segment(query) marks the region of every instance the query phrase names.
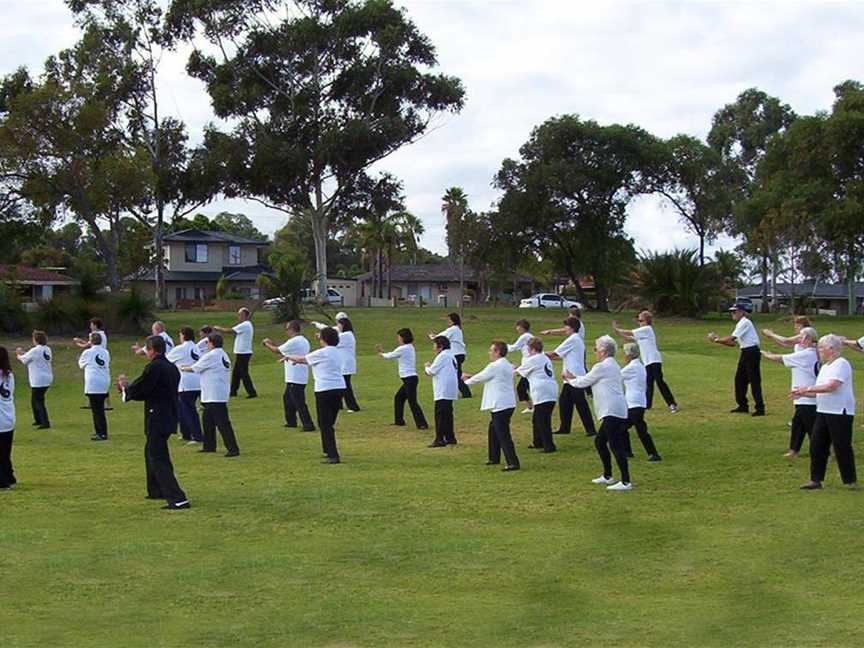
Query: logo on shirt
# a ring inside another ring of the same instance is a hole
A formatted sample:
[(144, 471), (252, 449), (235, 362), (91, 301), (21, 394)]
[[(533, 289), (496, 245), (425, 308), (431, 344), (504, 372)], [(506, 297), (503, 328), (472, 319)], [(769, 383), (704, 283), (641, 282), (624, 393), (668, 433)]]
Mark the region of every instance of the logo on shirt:
[(818, 360), (814, 365), (813, 369), (814, 375), (818, 377), (818, 375), (820, 371), (822, 366), (820, 362)]
[(2, 383), (0, 383), (0, 397), (4, 400), (8, 400), (11, 395), (11, 390), (9, 390), (5, 381)]
[(199, 353), (198, 355), (195, 350), (191, 350), (190, 355), (191, 353), (191, 358), (196, 361), (200, 359)]
[(101, 367), (105, 367), (106, 366), (106, 362), (101, 356), (97, 354), (95, 357), (95, 363)]
[(230, 369), (231, 367), (230, 362), (227, 360), (228, 359), (223, 357), (222, 360), (222, 364), (225, 369)]
[(545, 374), (549, 377), (553, 377), (553, 372), (550, 366), (551, 365), (546, 364), (545, 366), (544, 364), (544, 370)]
[(47, 351), (43, 351), (43, 357), (45, 361), (50, 362), (51, 362), (51, 356), (49, 352)]

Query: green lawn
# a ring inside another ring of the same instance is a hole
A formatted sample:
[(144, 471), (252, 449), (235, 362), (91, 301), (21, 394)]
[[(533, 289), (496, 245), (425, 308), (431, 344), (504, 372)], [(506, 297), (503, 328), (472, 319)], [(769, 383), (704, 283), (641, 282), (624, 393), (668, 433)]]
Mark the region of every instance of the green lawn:
[[(524, 470), (508, 475), (485, 465), (486, 420), (477, 397), (456, 404), (458, 448), (426, 449), (432, 433), (390, 427), (392, 395), (398, 386), (396, 364), (376, 357), (374, 344), (392, 345), (396, 328), (410, 325), (418, 335), (445, 327), (443, 309), (352, 310), (358, 340), (359, 374), (355, 380), (362, 413), (341, 415), (336, 430), (344, 465), (322, 466), (319, 436), (282, 428), (282, 369), (271, 353), (257, 347), (252, 371), (261, 399), (232, 401), (230, 408), (243, 455), (232, 461), (171, 442), (176, 471), (195, 508), (186, 512), (166, 512), (144, 499), (142, 405), (114, 402), (108, 443), (93, 444), (76, 352), (66, 340), (54, 339), (56, 383), (47, 395), (53, 430), (31, 431), (26, 372), (17, 364), (19, 425), (13, 454), (20, 485), (0, 497), (0, 646), (27, 646), (861, 646), (864, 632), (860, 593), (864, 494), (844, 490), (832, 463), (824, 492), (797, 491), (808, 475), (808, 459), (785, 460), (791, 406), (785, 399), (790, 373), (780, 366), (763, 362), (769, 416), (759, 419), (729, 415), (737, 351), (703, 341), (709, 329), (725, 335), (733, 326), (726, 318), (657, 322), (666, 376), (683, 409), (678, 415), (657, 407), (647, 418), (664, 462), (648, 464), (634, 433), (633, 492), (612, 494), (589, 482), (600, 470), (592, 443), (580, 433), (556, 438), (561, 452), (547, 456), (530, 451), (530, 417), (515, 415), (513, 429)], [(468, 312), (465, 327), (469, 372), (483, 367), (490, 338), (514, 338), (513, 321), (527, 314), (537, 330), (561, 321), (560, 313), (489, 309)], [(144, 363), (127, 350), (132, 340), (111, 336), (112, 374), (135, 373)], [(230, 323), (231, 314), (165, 313), (172, 336), (182, 324)], [(864, 333), (864, 320), (822, 319), (816, 328), (850, 335)], [(281, 337), (266, 312), (255, 315), (256, 339)], [(610, 316), (587, 314), (589, 339), (609, 330)], [(432, 422), (431, 381), (421, 378), (422, 403)], [(418, 361), (430, 359), (430, 345), (419, 342)], [(757, 320), (789, 331), (789, 321)], [(25, 340), (0, 338), (11, 349)]]

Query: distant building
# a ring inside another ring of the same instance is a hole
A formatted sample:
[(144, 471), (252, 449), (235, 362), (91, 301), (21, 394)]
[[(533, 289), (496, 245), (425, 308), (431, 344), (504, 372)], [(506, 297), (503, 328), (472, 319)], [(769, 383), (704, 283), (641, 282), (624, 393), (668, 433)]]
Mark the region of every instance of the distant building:
[(14, 289), (26, 305), (32, 306), (39, 302), (46, 301), (57, 295), (71, 292), (75, 286), (80, 285), (77, 280), (54, 270), (37, 268), (21, 265), (0, 265), (0, 282)]
[[(826, 311), (830, 314), (843, 315), (849, 314), (848, 291), (848, 284), (835, 284), (807, 282), (797, 284), (781, 283), (776, 284), (776, 300), (780, 307), (787, 306), (791, 308), (793, 300), (797, 299), (806, 298), (813, 306), (821, 311)], [(751, 299), (754, 305), (754, 311), (758, 312), (761, 308), (762, 285), (758, 284), (737, 289), (735, 297), (746, 297)], [(855, 305), (851, 313), (856, 314), (864, 313), (864, 283), (856, 283), (854, 288)], [(767, 292), (770, 302), (772, 298), (772, 288), (769, 284)]]

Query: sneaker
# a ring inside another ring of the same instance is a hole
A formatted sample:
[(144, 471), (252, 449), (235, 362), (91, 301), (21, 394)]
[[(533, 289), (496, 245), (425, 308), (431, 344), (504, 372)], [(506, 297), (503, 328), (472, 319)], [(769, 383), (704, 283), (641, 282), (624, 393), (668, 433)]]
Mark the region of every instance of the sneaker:
[(525, 409), (521, 411), (521, 414), (532, 414), (534, 410), (532, 409), (534, 408), (528, 408), (526, 407)]
[(591, 480), (592, 483), (602, 485), (607, 485), (614, 484), (618, 481), (612, 477), (608, 477), (608, 478), (603, 475)]
[(752, 417), (757, 417), (766, 416), (766, 414), (764, 410), (757, 410), (753, 412)]
[(669, 408), (671, 413), (677, 413), (679, 410), (679, 406), (676, 404), (672, 404)]
[(746, 408), (737, 407), (731, 410), (730, 409), (730, 413), (748, 413), (750, 409)]
[(649, 456), (648, 461), (651, 462), (658, 462), (662, 461), (662, 457), (658, 454), (653, 455)]
[(192, 446), (197, 445), (201, 443), (202, 442), (194, 440), (190, 440), (184, 445), (188, 446)]
[(632, 483), (619, 482), (614, 484), (606, 487), (608, 491), (628, 491), (632, 490)]
[(860, 484), (857, 482), (853, 482), (846, 485), (849, 490), (859, 491), (861, 488)]
[(93, 441), (107, 441), (109, 437), (101, 435), (95, 434), (91, 436), (90, 440)]
[(191, 508), (191, 503), (187, 500), (181, 501), (183, 502), (169, 503), (161, 508), (164, 510), (183, 510)]
[(799, 453), (793, 450), (789, 450), (782, 456), (789, 458), (797, 458)]
[(820, 482), (810, 481), (799, 487), (799, 489), (804, 490), (817, 490), (822, 489), (822, 485)]

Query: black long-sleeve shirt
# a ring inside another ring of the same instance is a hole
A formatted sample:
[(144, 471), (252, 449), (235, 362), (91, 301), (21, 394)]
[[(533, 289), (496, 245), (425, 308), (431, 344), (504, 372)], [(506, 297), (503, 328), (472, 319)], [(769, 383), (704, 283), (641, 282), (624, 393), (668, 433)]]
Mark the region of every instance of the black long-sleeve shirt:
[(141, 375), (124, 390), (124, 401), (132, 400), (145, 401), (146, 423), (148, 430), (155, 424), (171, 429), (168, 433), (172, 433), (177, 421), (178, 393), (178, 387), (180, 380), (180, 374), (176, 366), (161, 355), (154, 358), (145, 368)]

